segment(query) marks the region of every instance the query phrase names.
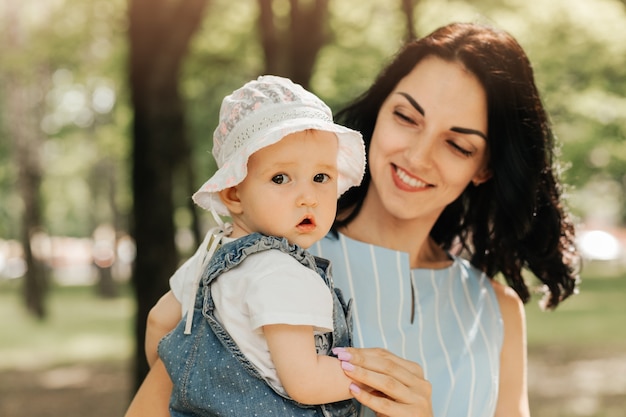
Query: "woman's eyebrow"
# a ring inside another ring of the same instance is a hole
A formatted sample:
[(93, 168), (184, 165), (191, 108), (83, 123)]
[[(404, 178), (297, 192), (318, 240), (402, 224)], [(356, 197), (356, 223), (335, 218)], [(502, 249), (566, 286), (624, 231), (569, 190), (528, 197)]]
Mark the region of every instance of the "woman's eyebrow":
[(487, 140), (487, 135), (478, 130), (468, 128), (458, 127), (451, 127), (450, 130), (454, 132), (465, 134), (473, 134), (479, 136), (485, 140)]
[(399, 94), (406, 98), (407, 100), (411, 105), (413, 107), (423, 116), (425, 116), (425, 112), (421, 105), (411, 96), (408, 94), (404, 92), (399, 92), (396, 94)]
[[(449, 130), (459, 133), (466, 134), (473, 134), (479, 136), (485, 140), (487, 140), (487, 136), (482, 132), (478, 130), (468, 128), (458, 127), (453, 127)], [(404, 97), (411, 105), (413, 107), (423, 116), (425, 116), (425, 111), (419, 103), (411, 96), (407, 93), (403, 92), (398, 92), (398, 94)]]

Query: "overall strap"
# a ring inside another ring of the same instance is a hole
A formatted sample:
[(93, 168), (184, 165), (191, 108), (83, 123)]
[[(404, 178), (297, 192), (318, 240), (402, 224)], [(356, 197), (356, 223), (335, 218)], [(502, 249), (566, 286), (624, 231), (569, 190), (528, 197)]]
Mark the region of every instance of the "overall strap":
[[(318, 268), (314, 257), (307, 251), (297, 245), (290, 244), (286, 238), (281, 238), (273, 236), (269, 236), (258, 233), (254, 233), (224, 244), (215, 253), (202, 274), (202, 281), (200, 285), (203, 289), (205, 301), (204, 312), (209, 314), (214, 309), (210, 294), (209, 287), (216, 278), (236, 267), (251, 255), (268, 250), (278, 250), (296, 259), (299, 263), (320, 275), (324, 276), (326, 271), (322, 268)], [(324, 281), (329, 285), (325, 278)]]

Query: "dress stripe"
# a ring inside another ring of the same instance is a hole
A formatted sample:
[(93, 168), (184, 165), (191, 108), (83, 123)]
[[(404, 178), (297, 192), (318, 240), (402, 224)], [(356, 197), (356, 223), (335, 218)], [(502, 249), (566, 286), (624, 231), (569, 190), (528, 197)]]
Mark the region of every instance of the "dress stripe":
[[(489, 278), (464, 259), (452, 256), (452, 265), (439, 269), (410, 269), (408, 254), (354, 240), (339, 233), (339, 239), (325, 238), (310, 251), (331, 260), (335, 285), (344, 291), (346, 299), (352, 299), (355, 347), (383, 347), (400, 356), (419, 364), (432, 387), (433, 413), (438, 417), (493, 417), (498, 396), (499, 370), (499, 354), (502, 344), (503, 326), (497, 299)], [(360, 416), (373, 417), (373, 413), (363, 407)], [(411, 297), (415, 300), (413, 322), (411, 322)]]
[(412, 269), (411, 272), (411, 276), (412, 286), (415, 298), (415, 304), (418, 329), (418, 337), (419, 357), (420, 355), (419, 363), (424, 371), (424, 375), (428, 378), (428, 363), (425, 358), (423, 341), (424, 339), (423, 335), (424, 331), (423, 315), (422, 313), (420, 293), (416, 284), (414, 274)]
[(442, 311), (440, 305), (440, 296), (435, 277), (435, 270), (430, 270), (430, 279), (435, 299), (435, 328), (440, 346), (441, 346), (441, 353), (444, 355), (449, 379), (450, 388), (447, 393), (442, 415), (447, 415), (451, 400), (454, 396), (453, 394), (455, 390), (456, 381), (447, 347), (444, 341), (441, 327), (440, 318)]
[(435, 323), (438, 340), (439, 342), (446, 361), (447, 369), (451, 383), (452, 389), (453, 391), (455, 383), (455, 378), (450, 359), (449, 353), (443, 338), (442, 330), (440, 320), (440, 295), (435, 278), (435, 272), (431, 271), (430, 275), (430, 279), (432, 286), (435, 298)]
[[(405, 309), (404, 305), (405, 295), (403, 282), (406, 276), (403, 270), (402, 265), (402, 258), (398, 252), (396, 255), (396, 267), (397, 271), (396, 275), (398, 279), (399, 297), (397, 323), (397, 328), (400, 335), (401, 341), (401, 356), (406, 359), (407, 355), (407, 345), (406, 334), (403, 328), (402, 321), (403, 317), (403, 313)], [(409, 279), (411, 278), (409, 275)]]
[(361, 323), (359, 313), (359, 307), (358, 300), (355, 299), (352, 294), (355, 294), (354, 282), (351, 267), (349, 255), (346, 245), (346, 240), (343, 235), (340, 235), (342, 249), (343, 249), (344, 262), (349, 286), (350, 296), (353, 300), (352, 303), (353, 309), (352, 313), (356, 331), (359, 339), (357, 346), (362, 347), (366, 346), (363, 340), (363, 333), (361, 330)]
[[(468, 338), (473, 331), (471, 328), (465, 328), (457, 307), (456, 303), (451, 303), (453, 311), (459, 327), (462, 338), (470, 360), (471, 372), (471, 376), (468, 399), (469, 401), (468, 409), (473, 410), (473, 403), (476, 379), (476, 369), (474, 355), (470, 344)], [(449, 281), (450, 293), (453, 293), (452, 285), (455, 281), (452, 275), (452, 268), (450, 271), (450, 279)], [(464, 288), (466, 286), (465, 282), (467, 278), (466, 276), (461, 276), (461, 282)], [(475, 311), (472, 305), (471, 299), (468, 299), (468, 305)]]
[(383, 325), (382, 318), (381, 297), (380, 278), (379, 273), (376, 262), (376, 255), (374, 251), (374, 247), (370, 246), (369, 250), (370, 254), (370, 258), (372, 263), (371, 267), (374, 275), (374, 280), (376, 291), (376, 312), (381, 339), (384, 348), (387, 349), (388, 347), (387, 339), (385, 335), (385, 329)]

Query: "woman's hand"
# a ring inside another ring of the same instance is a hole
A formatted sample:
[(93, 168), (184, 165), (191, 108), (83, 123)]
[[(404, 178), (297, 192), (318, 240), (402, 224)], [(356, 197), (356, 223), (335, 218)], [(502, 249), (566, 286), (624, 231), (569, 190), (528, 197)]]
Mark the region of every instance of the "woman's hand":
[[(352, 384), (351, 389), (356, 399), (362, 404), (376, 412), (379, 417), (401, 417), (405, 416), (418, 417), (433, 417), (431, 393), (431, 385), (424, 377), (422, 368), (416, 363), (401, 358), (384, 349), (376, 348), (339, 348), (334, 351), (342, 362), (342, 366), (347, 376), (360, 385)], [(366, 386), (371, 388), (358, 388)]]

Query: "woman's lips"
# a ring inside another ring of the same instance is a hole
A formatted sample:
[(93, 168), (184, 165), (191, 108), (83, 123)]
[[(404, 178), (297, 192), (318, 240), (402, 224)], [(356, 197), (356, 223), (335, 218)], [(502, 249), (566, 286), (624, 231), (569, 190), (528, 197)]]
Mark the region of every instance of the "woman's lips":
[(431, 185), (411, 175), (404, 170), (397, 166), (392, 164), (392, 176), (395, 184), (401, 189), (407, 191), (417, 191), (432, 187)]

